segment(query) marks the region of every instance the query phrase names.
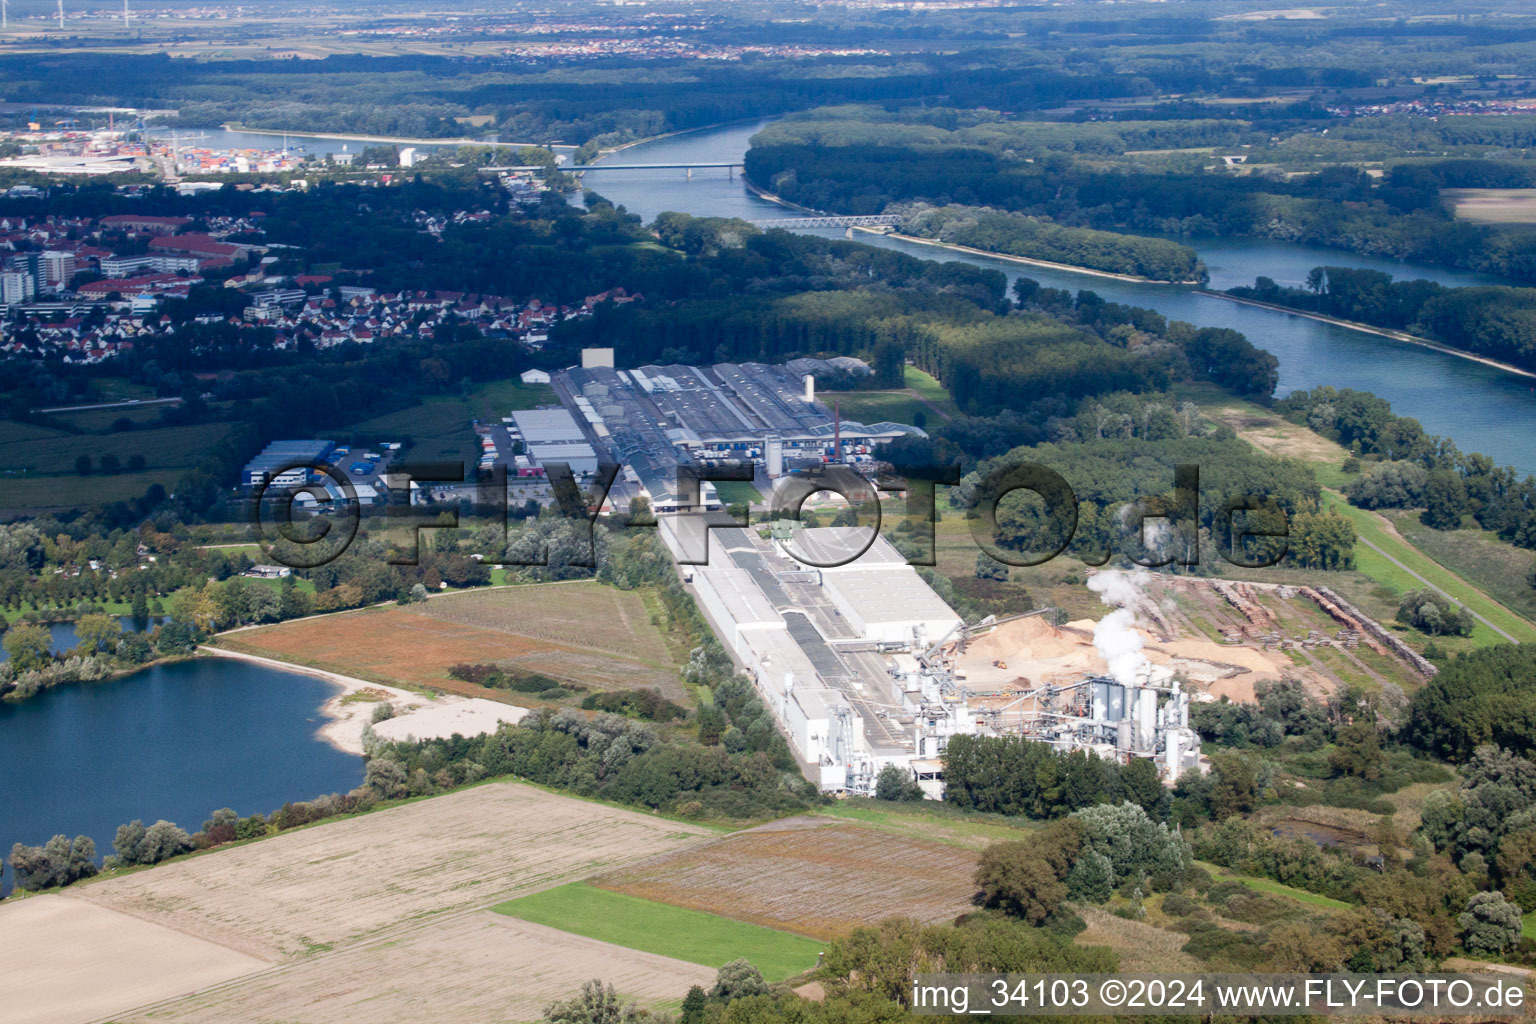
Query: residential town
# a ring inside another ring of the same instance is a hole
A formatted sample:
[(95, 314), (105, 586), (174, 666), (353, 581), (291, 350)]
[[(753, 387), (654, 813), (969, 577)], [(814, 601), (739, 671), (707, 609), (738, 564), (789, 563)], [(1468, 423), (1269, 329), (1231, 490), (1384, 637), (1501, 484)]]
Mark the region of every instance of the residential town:
[[(223, 277), (223, 286), (241, 290), (249, 299), (238, 314), (198, 314), (198, 323), (225, 323), (251, 334), (252, 344), (284, 350), (305, 346), (317, 349), (398, 337), (431, 338), (446, 325), (469, 326), (488, 337), (516, 339), (536, 350), (547, 342), (549, 328), (560, 321), (587, 315), (601, 302), (629, 303), (641, 298), (619, 287), (586, 297), (581, 304), (563, 305), (487, 294), (387, 289), (343, 282), (358, 275), (279, 273), (281, 259), (260, 242), (262, 216), (255, 212), (249, 216), (209, 218), (195, 226), (189, 218), (115, 214), (98, 220), (52, 216), (41, 219), (0, 218), (0, 302), (6, 309), (0, 329), (0, 352), (15, 357), (81, 363), (100, 362), (132, 349), (136, 339), (172, 331), (174, 319), (162, 308), (167, 299), (185, 299), (193, 287)], [(417, 230), (437, 236), (446, 225), (488, 218), (487, 212), (464, 210), (447, 217), (421, 212), (413, 218)]]

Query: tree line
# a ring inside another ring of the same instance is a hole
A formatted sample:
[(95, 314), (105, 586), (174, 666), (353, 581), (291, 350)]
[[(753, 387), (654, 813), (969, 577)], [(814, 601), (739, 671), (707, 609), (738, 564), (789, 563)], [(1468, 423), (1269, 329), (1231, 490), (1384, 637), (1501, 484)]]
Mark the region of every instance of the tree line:
[(1371, 460), (1346, 466), (1359, 474), (1343, 488), (1352, 503), (1365, 508), (1422, 508), (1421, 520), (1434, 529), (1458, 530), (1468, 514), (1482, 527), (1517, 547), (1536, 548), (1536, 478), (1519, 476), (1513, 468), (1497, 466), (1490, 457), (1477, 453), (1462, 453), (1450, 439), (1426, 433), (1416, 419), (1394, 415), (1387, 401), (1371, 393), (1325, 386), (1291, 393), (1275, 405), (1287, 417)]
[(983, 250), (1170, 282), (1203, 282), (1207, 273), (1193, 248), (1171, 241), (1061, 225), (1036, 217), (976, 207), (950, 206), (921, 209), (901, 221), (903, 233)]
[(1536, 289), (1498, 286), (1448, 287), (1425, 279), (1394, 281), (1391, 274), (1368, 269), (1322, 266), (1310, 270), (1306, 288), (1281, 287), (1268, 277), (1259, 277), (1253, 285), (1229, 289), (1229, 294), (1420, 335), (1468, 352), (1497, 359), (1528, 369), (1536, 369)]

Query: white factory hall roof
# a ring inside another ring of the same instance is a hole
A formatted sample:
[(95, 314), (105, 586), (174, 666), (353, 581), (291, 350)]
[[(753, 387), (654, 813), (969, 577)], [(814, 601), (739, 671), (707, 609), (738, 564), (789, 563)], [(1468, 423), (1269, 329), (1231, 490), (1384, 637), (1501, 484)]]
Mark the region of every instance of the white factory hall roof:
[(803, 562), (797, 555), (802, 555), (816, 563), (833, 563), (845, 559), (869, 542), (869, 547), (860, 556), (844, 565), (816, 565), (824, 573), (862, 570), (909, 569), (906, 559), (885, 537), (876, 536), (870, 544), (870, 528), (861, 526), (848, 527), (824, 527), (794, 530), (788, 545), (780, 545), (786, 554)]
[[(696, 572), (697, 576), (702, 577), (715, 592), (721, 602), (723, 611), (738, 628), (762, 627), (784, 629), (782, 617), (746, 570), (733, 567), (717, 567), (700, 567)], [(731, 566), (729, 560), (719, 560), (722, 566)]]
[(596, 454), (592, 446), (585, 442), (578, 441), (574, 442), (530, 442), (527, 447), (540, 463), (557, 462), (570, 459), (593, 459)]
[(513, 411), (512, 417), (525, 441), (530, 444), (557, 442), (576, 442), (585, 440), (583, 433), (573, 417), (566, 409), (554, 409), (524, 410)]
[(956, 614), (913, 569), (907, 568), (905, 572), (891, 572), (878, 569), (856, 569), (828, 575), (823, 584), (855, 611), (863, 623), (893, 622), (897, 623), (916, 622), (957, 624), (960, 620)]

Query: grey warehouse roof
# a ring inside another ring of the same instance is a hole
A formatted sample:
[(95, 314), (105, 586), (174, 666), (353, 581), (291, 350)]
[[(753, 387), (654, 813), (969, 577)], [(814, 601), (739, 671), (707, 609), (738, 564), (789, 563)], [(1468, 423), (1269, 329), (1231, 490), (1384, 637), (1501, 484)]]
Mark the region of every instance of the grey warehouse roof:
[(552, 442), (577, 442), (584, 441), (583, 433), (570, 413), (564, 409), (517, 410), (511, 414), (525, 441), (529, 444)]

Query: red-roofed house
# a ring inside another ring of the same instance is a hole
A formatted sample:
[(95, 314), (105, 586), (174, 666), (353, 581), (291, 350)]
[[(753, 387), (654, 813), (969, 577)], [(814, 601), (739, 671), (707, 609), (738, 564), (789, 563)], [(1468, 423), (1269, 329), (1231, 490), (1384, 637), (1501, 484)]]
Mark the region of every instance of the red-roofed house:
[(242, 251), (239, 246), (219, 241), (206, 234), (190, 233), (189, 234), (155, 237), (149, 243), (149, 249), (156, 251), (192, 253), (201, 256), (217, 256), (233, 258)]
[(124, 295), (149, 290), (160, 290), (180, 284), (184, 284), (186, 280), (177, 274), (153, 274), (121, 279), (106, 279), (84, 284), (77, 289), (77, 293), (83, 297), (101, 299), (114, 291)]
[(172, 232), (187, 224), (191, 223), (191, 219), (186, 217), (169, 217), (130, 215), (112, 215), (101, 219), (99, 223), (101, 227), (131, 231), (139, 231)]

